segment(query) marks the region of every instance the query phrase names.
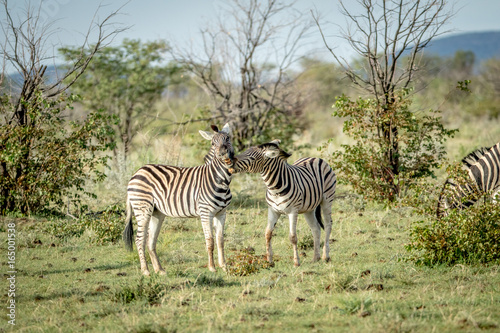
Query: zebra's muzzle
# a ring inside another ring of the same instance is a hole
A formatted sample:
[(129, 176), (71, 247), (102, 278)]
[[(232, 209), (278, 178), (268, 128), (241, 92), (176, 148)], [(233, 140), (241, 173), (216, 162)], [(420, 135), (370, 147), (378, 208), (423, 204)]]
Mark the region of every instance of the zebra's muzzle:
[[(235, 158), (231, 159), (233, 160), (227, 159), (226, 158), (226, 163), (232, 167), (228, 168), (229, 173), (232, 174), (236, 173), (236, 168), (235, 170), (237, 159)], [(232, 163), (227, 163), (228, 160), (232, 161), (230, 162)]]

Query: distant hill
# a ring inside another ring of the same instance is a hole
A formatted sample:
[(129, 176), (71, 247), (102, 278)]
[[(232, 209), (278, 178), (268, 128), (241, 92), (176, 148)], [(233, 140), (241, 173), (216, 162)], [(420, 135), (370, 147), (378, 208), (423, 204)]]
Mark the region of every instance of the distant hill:
[(463, 33), (445, 37), (434, 39), (424, 51), (427, 54), (434, 54), (443, 57), (452, 57), (456, 51), (471, 51), (475, 53), (476, 66), (483, 61), (492, 58), (500, 58), (500, 31), (489, 31), (485, 32), (481, 32)]

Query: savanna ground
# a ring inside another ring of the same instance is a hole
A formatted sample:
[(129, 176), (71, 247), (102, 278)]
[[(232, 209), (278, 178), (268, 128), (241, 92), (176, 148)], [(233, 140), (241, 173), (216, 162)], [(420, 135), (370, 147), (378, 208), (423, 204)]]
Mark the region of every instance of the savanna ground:
[[(7, 324), (8, 285), (0, 294), (4, 307), (0, 331), (41, 332), (67, 332), (90, 331), (117, 332), (263, 331), (362, 332), (447, 332), (500, 331), (500, 266), (463, 265), (428, 267), (416, 265), (406, 259), (410, 256), (403, 246), (409, 242), (410, 223), (423, 219), (409, 208), (390, 208), (365, 202), (347, 187), (340, 184), (333, 207), (333, 229), (331, 237), (331, 263), (312, 262), (312, 237), (303, 217), (299, 217), (298, 232), (302, 266), (293, 267), (292, 250), (288, 238), (288, 222), (284, 216), (279, 220), (273, 241), (276, 263), (274, 267), (263, 267), (247, 276), (228, 274), (219, 269), (215, 274), (206, 269), (207, 257), (199, 219), (167, 219), (159, 238), (158, 253), (168, 275), (142, 278), (136, 251), (128, 253), (120, 241), (103, 245), (94, 245), (95, 234), (87, 230), (80, 237), (59, 234), (48, 226), (56, 222), (72, 224), (72, 219), (33, 217), (1, 217), (0, 239), (7, 240), (7, 223), (16, 222), (16, 327)], [(267, 207), (264, 200), (265, 189), (258, 177), (238, 174), (232, 184), (233, 202), (228, 210), (225, 232), (226, 257), (232, 268), (247, 272), (263, 263), (262, 257), (265, 253), (264, 231), (267, 220)], [(455, 159), (499, 136), (499, 126), (493, 121), (470, 124), (449, 144), (450, 158)], [(194, 150), (175, 150), (181, 141), (191, 140), (186, 137), (162, 144), (156, 141), (147, 145), (152, 149), (134, 157), (138, 164), (150, 162), (149, 158), (169, 160), (176, 158), (175, 164), (192, 164)], [(96, 188), (99, 199), (91, 204), (93, 211), (114, 203), (122, 206), (129, 170), (108, 177), (107, 182)], [(3, 281), (7, 278), (7, 242), (1, 241)], [(319, 156), (318, 152), (312, 149), (293, 154), (292, 161), (304, 155)], [(344, 139), (339, 135), (335, 140), (340, 142)], [(254, 266), (245, 265), (254, 259)]]

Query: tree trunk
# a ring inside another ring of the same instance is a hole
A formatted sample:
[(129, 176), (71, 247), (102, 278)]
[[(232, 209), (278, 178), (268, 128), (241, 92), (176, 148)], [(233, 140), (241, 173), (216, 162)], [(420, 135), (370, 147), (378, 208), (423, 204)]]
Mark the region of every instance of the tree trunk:
[[(383, 178), (389, 189), (388, 197), (391, 202), (399, 195), (399, 185), (394, 182), (398, 178), (400, 165), (399, 156), (398, 126), (393, 125), (391, 121), (388, 121), (382, 124), (382, 132), (386, 150), (386, 158), (388, 170)], [(383, 109), (383, 114), (388, 115), (394, 107), (394, 97), (389, 97), (385, 101), (386, 105)]]

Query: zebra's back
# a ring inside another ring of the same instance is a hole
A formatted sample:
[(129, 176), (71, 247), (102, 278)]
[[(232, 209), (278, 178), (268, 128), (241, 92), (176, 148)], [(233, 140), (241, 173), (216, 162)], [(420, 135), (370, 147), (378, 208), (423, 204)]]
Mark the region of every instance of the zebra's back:
[(309, 176), (311, 181), (307, 183), (317, 184), (314, 186), (317, 187), (327, 201), (332, 202), (335, 194), (336, 184), (336, 176), (333, 170), (325, 160), (318, 158), (307, 157), (305, 158), (301, 158), (294, 162), (292, 166), (298, 168), (304, 176), (307, 181)]
[(147, 202), (151, 204), (162, 213), (167, 216), (176, 217), (191, 217), (200, 216), (200, 206), (208, 196), (218, 198), (215, 202), (210, 202), (211, 210), (218, 211), (224, 208), (229, 204), (230, 198), (230, 193), (219, 193), (220, 191), (210, 186), (210, 179), (208, 169), (205, 165), (187, 168), (164, 165), (145, 165), (134, 174), (129, 182), (127, 190), (131, 205)]
[(275, 187), (268, 188), (269, 190), (266, 195), (266, 199), (269, 205), (277, 211), (288, 214), (290, 210), (295, 210), (300, 214), (314, 210), (320, 205), (322, 201), (332, 202), (335, 193), (336, 177), (332, 169), (324, 160), (317, 158), (301, 158), (291, 165), (283, 164), (287, 172), (280, 172), (280, 179)]

